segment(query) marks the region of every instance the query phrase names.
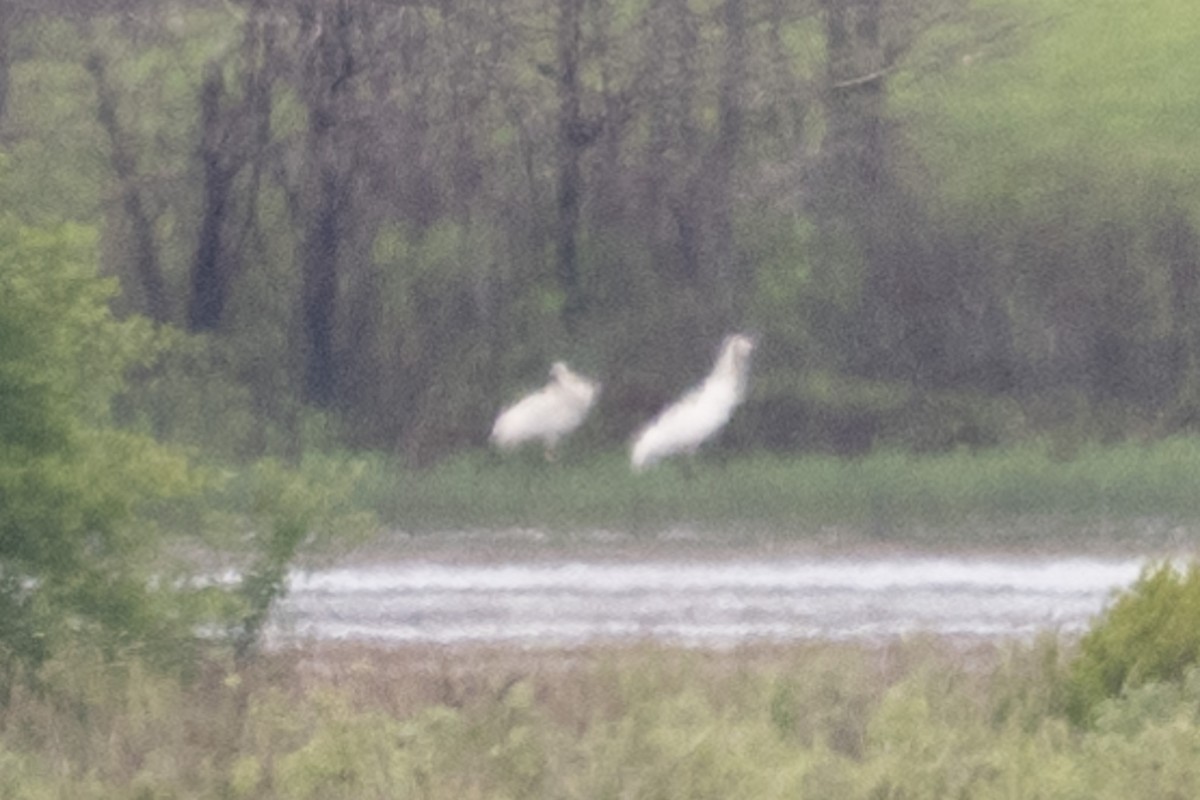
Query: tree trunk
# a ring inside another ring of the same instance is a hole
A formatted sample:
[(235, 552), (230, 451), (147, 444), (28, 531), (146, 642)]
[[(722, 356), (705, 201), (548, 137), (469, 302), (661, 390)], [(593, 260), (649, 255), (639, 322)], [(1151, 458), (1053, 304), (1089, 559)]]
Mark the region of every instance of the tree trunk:
[(223, 313), (228, 294), (230, 274), (224, 263), (222, 247), (222, 231), (229, 207), (234, 170), (223, 164), (220, 110), (220, 103), (223, 92), (223, 80), (218, 69), (212, 68), (206, 78), (201, 91), (200, 125), (201, 129), (200, 156), (203, 176), (202, 213), (195, 256), (192, 269), (188, 313), (188, 326), (191, 331), (211, 330), (217, 328)]
[(334, 343), (336, 312), (338, 305), (338, 263), (343, 232), (342, 219), (349, 193), (350, 145), (342, 135), (350, 111), (347, 107), (354, 68), (352, 29), (355, 21), (350, 0), (336, 0), (331, 6), (328, 19), (317, 13), (315, 49), (307, 78), (309, 111), (308, 156), (315, 179), (309, 183), (316, 202), (307, 225), (302, 260), (302, 325), (305, 341), (304, 395), (306, 402), (322, 408), (331, 408), (337, 397), (338, 385)]
[[(222, 109), (225, 93), (220, 66), (211, 64), (201, 89), (199, 122), (200, 134), (199, 155), (202, 173), (202, 203), (200, 224), (191, 274), (191, 292), (188, 299), (188, 326), (191, 331), (213, 330), (219, 326), (231, 293), (231, 283), (243, 259), (240, 248), (257, 224), (256, 208), (266, 154), (271, 142), (271, 73), (276, 67), (273, 61), (273, 25), (266, 22), (268, 12), (264, 0), (255, 0), (247, 12), (242, 48), (242, 101)], [(233, 231), (228, 219), (235, 213), (234, 185), (238, 175), (248, 163), (251, 171), (245, 190), (245, 208)]]
[(737, 156), (742, 142), (744, 119), (740, 96), (745, 84), (746, 56), (746, 25), (743, 0), (725, 0), (722, 11), (724, 27), (724, 62), (718, 101), (718, 126), (717, 137), (710, 162), (711, 188), (709, 194), (712, 210), (710, 235), (712, 268), (714, 277), (717, 308), (726, 328), (737, 322), (737, 298), (747, 281), (741, 266), (737, 263), (732, 220), (733, 180)]
[(325, 174), (321, 177), (318, 205), (306, 239), (303, 267), (303, 327), (307, 346), (304, 389), (306, 402), (325, 408), (332, 406), (336, 396), (337, 376), (334, 358), (334, 326), (337, 303), (337, 264), (340, 240), (339, 180), (336, 175)]
[(926, 304), (916, 272), (920, 268), (912, 206), (892, 182), (889, 170), (885, 113), (887, 64), (880, 27), (883, 23), (882, 0), (822, 0), (827, 52), (825, 99), (827, 126), (817, 169), (810, 184), (809, 206), (821, 236), (833, 256), (823, 268), (831, 272), (855, 267), (844, 258), (847, 252), (859, 254), (861, 275), (859, 307), (850, 324), (853, 346), (843, 353), (853, 369), (873, 377), (897, 378), (912, 377), (924, 365), (916, 363), (914, 350), (927, 348), (915, 341), (909, 323)]
[(596, 135), (583, 120), (581, 109), (581, 88), (578, 71), (581, 52), (581, 26), (582, 0), (562, 0), (559, 11), (557, 33), (558, 83), (557, 168), (556, 274), (564, 299), (561, 316), (565, 329), (570, 333), (574, 332), (577, 320), (584, 308), (578, 262), (578, 235), (583, 177), (580, 164), (583, 151)]
[(827, 52), (827, 98), (828, 127), (824, 157), (829, 181), (835, 180), (845, 188), (838, 193), (840, 210), (849, 210), (870, 199), (885, 188), (888, 179), (885, 147), (886, 73), (887, 65), (880, 35), (882, 20), (881, 0), (822, 0), (825, 17)]
[(702, 273), (700, 261), (701, 244), (693, 240), (703, 225), (697, 217), (699, 184), (703, 182), (704, 168), (701, 163), (707, 154), (698, 146), (699, 128), (695, 120), (697, 85), (701, 71), (697, 64), (698, 36), (687, 0), (654, 0), (649, 11), (648, 35), (646, 39), (649, 82), (649, 130), (644, 198), (641, 213), (649, 232), (648, 248), (652, 255), (652, 262), (665, 282), (692, 289), (699, 284)]
[(110, 140), (112, 165), (120, 188), (122, 204), (132, 230), (134, 272), (142, 291), (145, 314), (157, 323), (167, 323), (170, 318), (170, 307), (153, 234), (153, 225), (144, 207), (135, 172), (135, 162), (127, 136), (120, 126), (117, 116), (115, 93), (108, 82), (104, 60), (97, 52), (87, 58), (86, 67), (93, 77), (97, 92), (97, 118)]
[(6, 116), (10, 86), (10, 79), (12, 59), (11, 41), (13, 37), (13, 32), (18, 20), (18, 9), (12, 0), (0, 0), (0, 125), (2, 125)]

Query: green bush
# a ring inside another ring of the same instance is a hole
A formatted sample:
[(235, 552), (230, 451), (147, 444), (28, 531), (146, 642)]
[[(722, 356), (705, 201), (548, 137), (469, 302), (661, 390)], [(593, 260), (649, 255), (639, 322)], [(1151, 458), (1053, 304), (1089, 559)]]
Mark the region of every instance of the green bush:
[(5, 694), (18, 674), (31, 675), (54, 649), (86, 638), (110, 654), (158, 642), (157, 653), (174, 662), (184, 650), (177, 645), (189, 635), (162, 592), (147, 580), (157, 541), (151, 529), (134, 524), (135, 513), (144, 502), (192, 490), (188, 461), (147, 438), (115, 429), (111, 419), (111, 401), (124, 385), (124, 372), (151, 359), (158, 348), (156, 332), (145, 319), (118, 320), (107, 307), (116, 285), (95, 275), (95, 234), (77, 226), (33, 229), (0, 217), (0, 421), (0, 589), (0, 697)]
[(1135, 584), (1120, 596), (1082, 639), (1078, 656), (1070, 668), (1067, 679), (1067, 709), (1072, 719), (1081, 723), (1093, 723), (1103, 702), (1145, 685), (1160, 682), (1181, 682), (1190, 668), (1200, 662), (1200, 563), (1193, 563), (1184, 570), (1166, 562), (1146, 569)]

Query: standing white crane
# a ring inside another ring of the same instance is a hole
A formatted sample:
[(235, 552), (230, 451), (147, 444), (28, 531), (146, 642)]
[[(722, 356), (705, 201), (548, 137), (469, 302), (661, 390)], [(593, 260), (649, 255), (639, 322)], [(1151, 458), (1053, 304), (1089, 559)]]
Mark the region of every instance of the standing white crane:
[(547, 460), (553, 460), (558, 442), (581, 425), (594, 403), (600, 388), (599, 384), (572, 371), (565, 363), (560, 361), (553, 364), (550, 370), (550, 381), (540, 390), (523, 398), (502, 411), (495, 421), (489, 440), (500, 449), (509, 450), (533, 440), (541, 440), (544, 446)]
[(663, 411), (637, 435), (632, 450), (632, 468), (639, 471), (666, 457), (679, 453), (691, 454), (705, 441), (717, 433), (729, 420), (734, 410), (743, 400), (746, 392), (751, 353), (755, 345), (753, 339), (743, 334), (734, 334), (725, 338), (713, 369), (704, 382)]

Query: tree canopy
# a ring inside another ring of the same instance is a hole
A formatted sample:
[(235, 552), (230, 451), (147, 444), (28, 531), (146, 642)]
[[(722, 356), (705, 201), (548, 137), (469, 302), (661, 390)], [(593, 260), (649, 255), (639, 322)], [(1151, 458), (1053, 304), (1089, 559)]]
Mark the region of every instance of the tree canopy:
[(920, 449), (999, 443), (1071, 426), (1091, 438), (1188, 430), (1196, 423), (1196, 332), (1189, 313), (1197, 276), (1193, 81), (1186, 52), (1194, 16), (1180, 0), (1155, 0), (1150, 7), (1014, 0), (880, 0), (786, 3), (775, 0), (349, 2), (345, 0), (240, 0), (226, 3), (66, 2), (38, 8), (3, 0), (0, 128), (10, 165), (6, 208), (31, 226), (74, 221), (96, 231), (101, 270), (118, 280), (113, 309), (194, 334), (134, 379), (122, 398), (129, 416), (159, 435), (244, 457), (295, 454), (314, 409), (334, 421), (336, 444), (395, 452), (420, 465), (483, 443), (491, 417), (508, 396), (563, 357), (605, 382), (598, 423), (585, 432), (597, 446), (614, 446), (705, 368), (724, 333), (751, 328), (762, 338), (753, 391), (732, 443), (745, 447), (856, 452), (882, 442)]

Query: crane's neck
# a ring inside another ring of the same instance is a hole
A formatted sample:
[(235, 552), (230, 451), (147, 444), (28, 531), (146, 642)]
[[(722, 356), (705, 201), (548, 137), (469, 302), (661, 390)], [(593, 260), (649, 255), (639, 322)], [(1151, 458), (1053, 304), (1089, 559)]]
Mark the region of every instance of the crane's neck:
[(736, 340), (732, 340), (725, 345), (707, 382), (710, 386), (715, 384), (725, 387), (731, 387), (738, 399), (745, 393), (747, 379), (748, 355), (745, 348)]

